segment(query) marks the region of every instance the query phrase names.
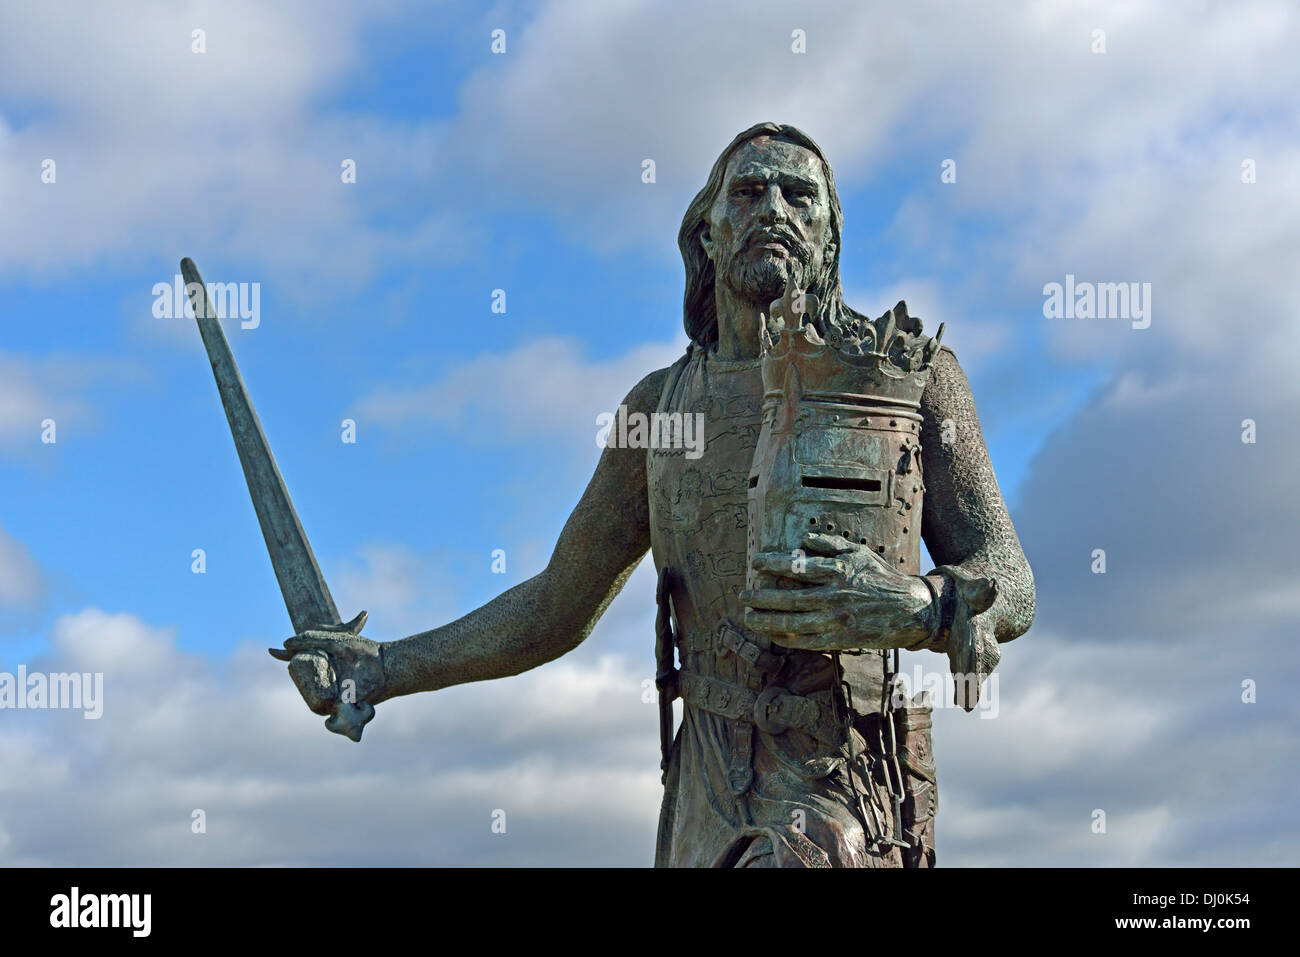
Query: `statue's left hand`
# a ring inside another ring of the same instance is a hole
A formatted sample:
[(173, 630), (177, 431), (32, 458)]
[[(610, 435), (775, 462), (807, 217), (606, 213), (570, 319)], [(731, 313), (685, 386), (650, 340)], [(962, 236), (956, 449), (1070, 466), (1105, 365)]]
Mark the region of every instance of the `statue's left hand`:
[(899, 572), (871, 549), (836, 535), (808, 533), (802, 541), (803, 555), (771, 551), (754, 556), (752, 565), (767, 578), (782, 578), (799, 587), (763, 587), (742, 591), (739, 597), (746, 608), (744, 624), (786, 647), (825, 651), (870, 648), (912, 647), (925, 643), (933, 633), (937, 612), (932, 591), (920, 577)]

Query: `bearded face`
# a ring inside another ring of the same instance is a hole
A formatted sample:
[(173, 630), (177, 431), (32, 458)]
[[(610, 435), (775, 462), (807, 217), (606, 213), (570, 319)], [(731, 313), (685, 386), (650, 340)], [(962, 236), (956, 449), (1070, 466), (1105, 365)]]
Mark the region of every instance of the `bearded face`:
[(716, 277), (739, 299), (765, 311), (772, 300), (781, 297), (789, 278), (804, 290), (821, 276), (826, 263), (833, 255), (829, 192), (818, 156), (808, 149), (783, 140), (760, 136), (744, 144), (729, 161), (721, 189), (709, 213), (709, 226), (701, 238), (707, 254), (714, 264)]

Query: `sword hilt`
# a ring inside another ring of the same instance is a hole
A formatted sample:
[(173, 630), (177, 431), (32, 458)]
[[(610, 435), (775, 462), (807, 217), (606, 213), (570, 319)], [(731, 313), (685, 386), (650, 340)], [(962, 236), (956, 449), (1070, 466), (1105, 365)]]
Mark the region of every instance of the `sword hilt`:
[[(331, 714), (324, 723), (327, 730), (347, 737), (355, 742), (360, 742), (364, 726), (375, 716), (375, 708), (368, 702), (350, 702), (336, 699)], [(309, 630), (337, 633), (341, 635), (358, 635), (367, 620), (368, 613), (363, 611), (349, 622), (314, 626)], [(327, 651), (307, 651), (293, 652), (286, 649), (267, 649), (272, 656), (283, 661), (292, 661), (296, 654), (329, 656)]]
[(360, 742), (364, 726), (375, 716), (375, 708), (367, 702), (353, 703), (337, 702), (333, 713), (325, 722), (326, 730), (343, 735), (356, 742)]
[[(375, 716), (375, 708), (368, 702), (347, 702), (340, 700), (335, 703), (333, 712), (324, 724), (327, 730), (347, 737), (354, 742), (360, 742), (364, 726)], [(319, 630), (336, 631), (342, 634), (358, 635), (364, 626), (369, 614), (364, 610), (349, 622), (325, 626)]]

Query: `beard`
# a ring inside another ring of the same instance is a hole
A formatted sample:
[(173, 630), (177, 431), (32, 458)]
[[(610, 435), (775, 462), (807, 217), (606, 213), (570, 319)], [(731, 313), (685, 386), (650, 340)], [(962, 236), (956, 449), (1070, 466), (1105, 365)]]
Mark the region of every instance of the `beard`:
[(719, 278), (738, 298), (766, 312), (771, 302), (784, 294), (788, 282), (792, 277), (797, 288), (806, 289), (811, 256), (803, 244), (795, 244), (785, 256), (757, 245), (762, 239), (756, 239), (743, 245), (726, 257), (718, 271)]

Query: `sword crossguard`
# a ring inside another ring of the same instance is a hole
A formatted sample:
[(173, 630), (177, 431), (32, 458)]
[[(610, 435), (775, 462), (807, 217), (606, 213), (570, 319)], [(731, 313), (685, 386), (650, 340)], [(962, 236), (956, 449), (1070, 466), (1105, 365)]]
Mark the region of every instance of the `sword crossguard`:
[(346, 623), (331, 624), (317, 627), (313, 630), (343, 633), (358, 635), (363, 628), (368, 618), (368, 612), (363, 610), (353, 619)]

